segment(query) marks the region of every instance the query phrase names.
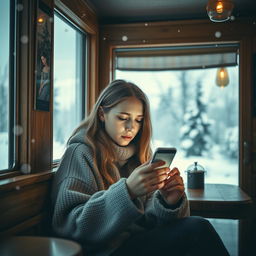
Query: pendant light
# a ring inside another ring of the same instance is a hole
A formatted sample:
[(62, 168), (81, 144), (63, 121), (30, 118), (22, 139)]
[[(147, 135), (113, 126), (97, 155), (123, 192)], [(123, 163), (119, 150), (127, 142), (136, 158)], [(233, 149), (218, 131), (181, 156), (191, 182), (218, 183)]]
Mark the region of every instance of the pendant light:
[(229, 83), (229, 77), (227, 69), (225, 67), (221, 67), (217, 69), (216, 80), (217, 87), (218, 86), (222, 88), (226, 87)]
[(211, 21), (216, 22), (223, 22), (229, 20), (231, 16), (234, 6), (232, 0), (209, 0), (206, 7), (207, 12), (209, 17)]

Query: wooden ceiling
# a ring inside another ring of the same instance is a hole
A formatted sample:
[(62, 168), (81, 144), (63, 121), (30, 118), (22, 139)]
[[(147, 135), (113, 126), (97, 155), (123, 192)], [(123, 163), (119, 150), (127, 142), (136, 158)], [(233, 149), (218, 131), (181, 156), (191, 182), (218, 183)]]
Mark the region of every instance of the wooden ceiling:
[[(85, 0), (88, 4), (97, 14), (100, 24), (130, 23), (131, 22), (156, 21), (180, 20), (189, 19), (204, 19), (208, 18), (206, 10), (206, 5), (209, 0)], [(256, 17), (256, 0), (233, 0), (234, 6), (235, 6), (233, 12), (234, 17)]]

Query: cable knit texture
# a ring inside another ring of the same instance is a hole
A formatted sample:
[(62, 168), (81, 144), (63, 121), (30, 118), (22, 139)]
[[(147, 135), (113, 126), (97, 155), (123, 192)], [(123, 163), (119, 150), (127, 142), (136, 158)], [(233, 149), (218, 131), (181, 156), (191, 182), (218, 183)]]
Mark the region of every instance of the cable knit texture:
[[(185, 194), (181, 203), (178, 208), (174, 209), (165, 208), (161, 203), (159, 190), (149, 196), (131, 200), (126, 185), (126, 178), (122, 177), (114, 184), (110, 186), (108, 190), (103, 190), (103, 181), (100, 174), (93, 166), (92, 154), (89, 146), (85, 144), (84, 139), (85, 130), (80, 130), (70, 141), (59, 167), (54, 178), (52, 189), (52, 201), (53, 213), (52, 224), (54, 232), (59, 236), (75, 240), (81, 243), (85, 249), (86, 255), (93, 256), (101, 256), (109, 255), (134, 233), (143, 231), (149, 228), (164, 224), (176, 218), (181, 218), (189, 215), (189, 205)], [(134, 146), (126, 148), (116, 146), (116, 151), (118, 155), (127, 156), (119, 159), (122, 163), (118, 175), (126, 171), (132, 171), (124, 169), (126, 165), (122, 166), (135, 151)]]

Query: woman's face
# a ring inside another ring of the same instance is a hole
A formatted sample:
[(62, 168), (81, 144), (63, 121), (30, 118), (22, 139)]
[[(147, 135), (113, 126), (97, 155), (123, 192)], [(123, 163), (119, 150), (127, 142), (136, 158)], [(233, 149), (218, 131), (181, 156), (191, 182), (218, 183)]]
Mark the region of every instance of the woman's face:
[(44, 66), (45, 65), (47, 64), (47, 61), (45, 57), (43, 56), (41, 56), (41, 60)]
[(100, 119), (105, 122), (105, 129), (107, 133), (115, 143), (121, 146), (127, 146), (134, 138), (137, 134), (142, 125), (143, 119), (143, 105), (141, 101), (134, 97), (131, 97), (127, 99), (114, 106), (108, 113), (103, 113), (100, 115)]

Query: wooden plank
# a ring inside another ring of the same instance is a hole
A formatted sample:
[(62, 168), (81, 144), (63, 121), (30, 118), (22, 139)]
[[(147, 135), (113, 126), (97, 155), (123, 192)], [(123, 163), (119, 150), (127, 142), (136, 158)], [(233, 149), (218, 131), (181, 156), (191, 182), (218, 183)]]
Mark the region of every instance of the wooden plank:
[(0, 221), (1, 219), (0, 226), (0, 230), (5, 230), (17, 225), (22, 222), (30, 218), (43, 212), (47, 209), (49, 203), (50, 197), (50, 184), (49, 180), (44, 182), (38, 183), (33, 185), (29, 185), (22, 187), (17, 186), (16, 190), (9, 191), (4, 193), (1, 193), (0, 198)]
[(34, 216), (33, 217), (26, 220), (25, 221), (18, 224), (4, 231), (1, 231), (0, 234), (0, 238), (5, 238), (8, 236), (19, 234), (27, 230), (36, 226), (42, 225), (41, 224), (41, 223), (45, 217), (46, 213), (41, 213), (41, 214)]
[(20, 188), (27, 185), (34, 184), (51, 179), (55, 172), (55, 170), (48, 170), (50, 171), (46, 171), (35, 174), (21, 175), (14, 177), (13, 177), (6, 179), (0, 180), (0, 192), (6, 192), (12, 190), (16, 190), (18, 186)]

